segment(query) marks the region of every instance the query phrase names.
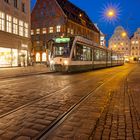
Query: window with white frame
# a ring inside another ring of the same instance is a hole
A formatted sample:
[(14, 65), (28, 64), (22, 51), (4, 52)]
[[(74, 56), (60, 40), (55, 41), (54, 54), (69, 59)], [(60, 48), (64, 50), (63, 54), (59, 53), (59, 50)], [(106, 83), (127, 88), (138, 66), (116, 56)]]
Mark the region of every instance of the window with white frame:
[(19, 35), (22, 36), (23, 36), (23, 21), (19, 20)]
[(70, 28), (67, 28), (67, 33), (70, 33)]
[(74, 34), (74, 30), (72, 28), (71, 30), (71, 34), (73, 35)]
[(59, 32), (61, 31), (61, 26), (56, 26), (56, 31)]
[(18, 34), (18, 22), (17, 18), (13, 18), (13, 32), (14, 34)]
[(36, 29), (36, 34), (40, 34), (40, 29)]
[(53, 33), (54, 32), (53, 27), (49, 27), (49, 33)]
[(46, 34), (46, 28), (43, 28), (42, 33), (45, 34)]
[(40, 62), (41, 61), (40, 54), (41, 53), (36, 53), (36, 62)]
[(0, 30), (4, 31), (5, 29), (5, 14), (4, 13), (0, 11)]
[(28, 37), (28, 23), (24, 23), (24, 36), (27, 37)]
[(31, 30), (31, 35), (34, 35), (34, 30)]
[(47, 61), (47, 56), (45, 52), (43, 53), (42, 54), (42, 61)]
[(10, 33), (12, 32), (12, 17), (10, 15), (6, 15), (6, 31)]

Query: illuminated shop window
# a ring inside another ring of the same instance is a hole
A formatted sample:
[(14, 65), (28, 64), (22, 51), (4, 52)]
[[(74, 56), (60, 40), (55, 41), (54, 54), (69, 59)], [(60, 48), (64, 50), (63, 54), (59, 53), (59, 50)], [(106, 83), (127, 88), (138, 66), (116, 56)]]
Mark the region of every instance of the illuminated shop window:
[(36, 34), (40, 34), (40, 29), (36, 29)]
[(61, 26), (57, 26), (56, 29), (57, 32), (60, 32), (61, 30)]
[(46, 61), (47, 60), (47, 56), (45, 52), (43, 53), (42, 54), (42, 61)]
[(36, 53), (36, 62), (40, 62), (40, 53)]
[(0, 67), (7, 67), (14, 66), (18, 66), (18, 50), (17, 49), (5, 48), (1, 48), (0, 46)]
[(0, 12), (0, 30), (4, 31), (5, 29), (5, 14), (2, 12)]
[(18, 34), (18, 22), (17, 18), (13, 18), (13, 32), (14, 34)]
[(49, 27), (49, 33), (53, 33), (54, 31), (53, 27)]
[(24, 36), (27, 37), (28, 37), (28, 23), (24, 23)]
[(46, 28), (43, 28), (42, 33), (45, 34), (46, 34)]
[(22, 36), (23, 36), (23, 21), (19, 20), (19, 35)]
[(6, 18), (6, 31), (10, 33), (12, 32), (12, 17), (9, 15), (7, 15)]

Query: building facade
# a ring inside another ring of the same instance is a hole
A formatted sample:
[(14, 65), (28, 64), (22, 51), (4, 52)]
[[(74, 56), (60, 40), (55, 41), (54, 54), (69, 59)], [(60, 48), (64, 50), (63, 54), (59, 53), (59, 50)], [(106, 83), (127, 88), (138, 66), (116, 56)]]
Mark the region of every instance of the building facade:
[(0, 0), (0, 67), (7, 67), (20, 66), (27, 65), (28, 62), (29, 48), (31, 44), (30, 41), (30, 1), (28, 0)]
[(126, 32), (123, 27), (119, 26), (115, 29), (113, 36), (112, 34), (112, 36), (109, 40), (109, 48), (120, 53), (124, 55), (126, 61), (128, 61), (130, 54), (131, 49), (130, 46), (130, 40)]
[(84, 36), (84, 37), (94, 41), (96, 45), (100, 45), (100, 33), (99, 31), (92, 22), (84, 11), (77, 7), (73, 4), (67, 0), (37, 0), (35, 7), (33, 9), (31, 16), (31, 21), (32, 23), (31, 28), (32, 48), (32, 52), (33, 60), (36, 62), (44, 62), (48, 61), (49, 57), (49, 51), (47, 43), (53, 38), (60, 37), (70, 37), (78, 35), (80, 36)]
[(140, 28), (137, 29), (137, 30), (131, 38), (131, 61), (140, 61)]

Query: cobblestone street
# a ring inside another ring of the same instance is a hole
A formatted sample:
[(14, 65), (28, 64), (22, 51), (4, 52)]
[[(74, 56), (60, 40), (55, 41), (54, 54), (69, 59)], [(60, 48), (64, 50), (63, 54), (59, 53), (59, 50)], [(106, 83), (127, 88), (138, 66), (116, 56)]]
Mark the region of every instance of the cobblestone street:
[(52, 140), (63, 140), (67, 139), (74, 140), (112, 140), (126, 140), (140, 140), (140, 101), (140, 65), (134, 64), (128, 64), (123, 66), (82, 73), (72, 74), (67, 74), (51, 73), (38, 75), (24, 76), (16, 78), (12, 78), (4, 79), (0, 81), (1, 86), (0, 91), (0, 140), (29, 140), (33, 139)]

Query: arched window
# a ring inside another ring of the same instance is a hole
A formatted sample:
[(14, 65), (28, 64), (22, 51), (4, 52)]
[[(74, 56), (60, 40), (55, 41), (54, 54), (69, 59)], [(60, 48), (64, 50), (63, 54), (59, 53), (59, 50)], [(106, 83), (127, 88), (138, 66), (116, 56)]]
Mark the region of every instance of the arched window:
[(40, 53), (36, 53), (36, 62), (40, 62)]
[(42, 53), (42, 61), (46, 61), (47, 59), (46, 53), (44, 53), (46, 52)]

